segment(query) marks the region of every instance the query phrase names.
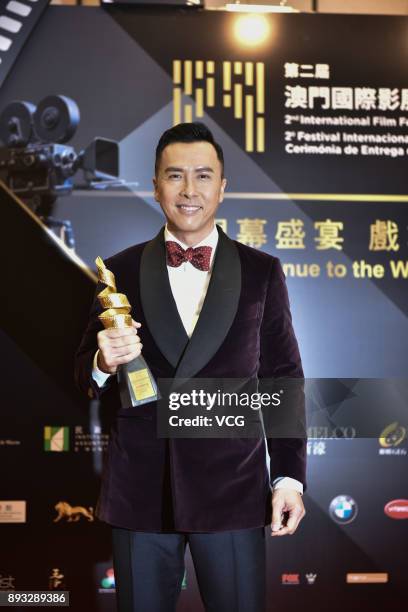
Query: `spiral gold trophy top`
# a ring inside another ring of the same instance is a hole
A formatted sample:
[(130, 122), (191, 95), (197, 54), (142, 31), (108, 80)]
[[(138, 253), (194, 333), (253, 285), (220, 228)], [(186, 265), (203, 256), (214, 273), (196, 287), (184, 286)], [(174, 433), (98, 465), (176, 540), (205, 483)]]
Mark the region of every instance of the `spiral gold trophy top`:
[[(157, 385), (147, 364), (143, 357), (140, 355), (133, 360), (118, 367), (118, 378), (120, 394), (123, 407), (137, 406), (157, 399)], [(114, 273), (106, 268), (102, 258), (97, 257), (95, 261), (98, 271), (98, 278), (100, 282), (106, 284), (105, 288), (97, 295), (99, 302), (105, 310), (98, 316), (105, 329), (114, 328), (127, 328), (132, 327), (132, 318), (130, 314), (131, 306), (126, 295), (117, 291)]]
[(131, 307), (126, 295), (117, 292), (114, 274), (107, 269), (101, 257), (98, 256), (95, 261), (98, 271), (98, 277), (99, 281), (107, 285), (97, 296), (102, 308), (107, 309), (98, 316), (105, 329), (112, 328), (123, 328), (132, 326), (132, 318), (130, 314)]

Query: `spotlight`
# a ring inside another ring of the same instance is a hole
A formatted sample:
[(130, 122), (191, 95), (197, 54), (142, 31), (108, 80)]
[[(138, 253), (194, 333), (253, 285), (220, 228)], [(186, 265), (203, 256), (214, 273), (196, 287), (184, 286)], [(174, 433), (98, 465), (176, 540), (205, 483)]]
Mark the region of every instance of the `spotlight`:
[(257, 15), (245, 15), (238, 18), (234, 25), (234, 32), (236, 37), (241, 44), (248, 46), (255, 46), (264, 42), (268, 36), (270, 30), (270, 26), (266, 18), (261, 15)]

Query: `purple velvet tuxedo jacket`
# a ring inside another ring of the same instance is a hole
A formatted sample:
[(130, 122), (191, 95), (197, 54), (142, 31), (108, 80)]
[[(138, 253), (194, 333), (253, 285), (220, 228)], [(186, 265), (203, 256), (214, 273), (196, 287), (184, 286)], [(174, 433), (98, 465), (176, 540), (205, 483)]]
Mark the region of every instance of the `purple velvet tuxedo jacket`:
[[(210, 532), (258, 527), (271, 522), (271, 483), (277, 476), (290, 476), (305, 484), (306, 440), (302, 438), (269, 438), (267, 444), (270, 460), (270, 479), (267, 471), (265, 440), (260, 438), (234, 439), (166, 439), (156, 437), (155, 402), (128, 409), (121, 409), (116, 377), (111, 377), (103, 388), (99, 388), (92, 377), (93, 358), (97, 347), (97, 332), (103, 328), (98, 318), (101, 308), (96, 298), (91, 308), (90, 319), (76, 356), (75, 375), (78, 387), (90, 397), (100, 398), (102, 411), (108, 405), (115, 410), (96, 513), (99, 519), (118, 527), (150, 532)], [(128, 296), (134, 319), (143, 324), (139, 332), (143, 345), (143, 355), (155, 378), (242, 378), (303, 377), (302, 365), (292, 323), (284, 275), (278, 258), (231, 240), (217, 225), (219, 236), (210, 283), (198, 322), (190, 339), (184, 329), (170, 287), (165, 257), (164, 228), (152, 240), (129, 248), (106, 260), (106, 265), (115, 275), (118, 290)], [(104, 287), (98, 284), (96, 294)]]

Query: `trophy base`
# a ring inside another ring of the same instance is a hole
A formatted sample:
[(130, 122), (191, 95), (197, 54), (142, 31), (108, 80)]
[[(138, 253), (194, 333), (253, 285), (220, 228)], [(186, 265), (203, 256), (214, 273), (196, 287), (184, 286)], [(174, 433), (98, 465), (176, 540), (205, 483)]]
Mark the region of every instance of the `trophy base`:
[(159, 399), (159, 395), (156, 382), (144, 358), (141, 355), (128, 363), (120, 365), (117, 372), (118, 382), (122, 408), (128, 408), (142, 405)]

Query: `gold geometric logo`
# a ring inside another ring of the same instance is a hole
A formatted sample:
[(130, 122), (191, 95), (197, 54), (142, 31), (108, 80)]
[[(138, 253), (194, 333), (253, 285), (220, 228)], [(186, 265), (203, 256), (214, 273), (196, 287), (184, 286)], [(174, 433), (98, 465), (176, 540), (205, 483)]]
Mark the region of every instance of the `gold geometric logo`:
[[(191, 122), (204, 116), (205, 108), (215, 108), (217, 98), (221, 100), (223, 108), (230, 108), (233, 113), (234, 118), (243, 122), (245, 131), (245, 152), (265, 152), (265, 66), (264, 62), (232, 61), (216, 62), (212, 60), (173, 60), (173, 125), (183, 122)], [(193, 99), (193, 103), (185, 101), (183, 96), (188, 96)]]

